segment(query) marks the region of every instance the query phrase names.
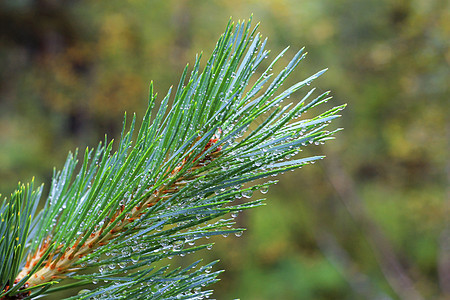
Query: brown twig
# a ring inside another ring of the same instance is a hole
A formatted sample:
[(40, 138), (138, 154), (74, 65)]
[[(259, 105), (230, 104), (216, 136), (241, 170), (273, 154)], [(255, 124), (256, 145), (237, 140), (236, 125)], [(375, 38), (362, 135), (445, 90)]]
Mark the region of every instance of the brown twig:
[[(445, 225), (440, 237), (439, 242), (438, 262), (437, 269), (438, 267), (439, 285), (444, 299), (450, 298), (450, 161), (446, 165), (447, 183), (446, 199), (444, 202), (444, 209), (446, 213)], [(450, 129), (449, 127), (446, 134), (450, 137)], [(450, 141), (450, 139), (446, 140)]]
[(416, 289), (412, 280), (403, 266), (400, 262), (388, 239), (383, 234), (381, 229), (371, 220), (367, 213), (362, 201), (356, 191), (355, 183), (339, 164), (337, 158), (334, 157), (328, 160), (328, 164), (325, 164), (326, 173), (331, 183), (345, 207), (354, 220), (359, 224), (361, 229), (364, 233), (372, 248), (382, 271), (387, 281), (399, 297), (406, 300), (423, 300), (422, 296)]

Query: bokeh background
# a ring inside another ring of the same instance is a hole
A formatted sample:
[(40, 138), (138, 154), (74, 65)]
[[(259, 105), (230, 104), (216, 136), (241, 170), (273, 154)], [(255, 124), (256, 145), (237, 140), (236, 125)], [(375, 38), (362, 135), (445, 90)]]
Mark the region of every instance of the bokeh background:
[(450, 6), (446, 0), (267, 0), (258, 1), (224, 0), (199, 1), (195, 0), (106, 0), (102, 1), (52, 0), (1, 0), (0, 5), (0, 191), (4, 196), (10, 194), (19, 181), (29, 181), (34, 175), (39, 183), (49, 184), (53, 167), (61, 168), (68, 151), (94, 145), (105, 136), (118, 137), (124, 111), (136, 112), (141, 119), (146, 105), (149, 81), (153, 80), (160, 96), (178, 82), (183, 67), (201, 51), (208, 56), (230, 17), (234, 20), (247, 19), (252, 13), (255, 22), (261, 22), (259, 32), (269, 37), (268, 46), (273, 56), (289, 44), (291, 57), (299, 47), (307, 46), (308, 57), (290, 79), (291, 84), (327, 66), (330, 70), (315, 83), (321, 91), (332, 90), (334, 104), (349, 103), (337, 125), (345, 128), (335, 140), (323, 146), (310, 147), (304, 154), (327, 154), (327, 160), (280, 177), (280, 182), (269, 191), (267, 206), (240, 214), (237, 225), (249, 227), (243, 236), (218, 239), (214, 249), (200, 254), (207, 261), (220, 258), (219, 267), (227, 270), (214, 287), (216, 299), (421, 299), (450, 299), (449, 144), (449, 118)]

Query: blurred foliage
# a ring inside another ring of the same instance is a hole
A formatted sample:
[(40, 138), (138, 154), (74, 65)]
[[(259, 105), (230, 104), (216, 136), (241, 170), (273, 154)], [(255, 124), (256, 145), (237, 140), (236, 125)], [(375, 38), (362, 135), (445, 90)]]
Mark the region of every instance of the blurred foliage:
[[(280, 183), (268, 193), (269, 205), (241, 215), (237, 220), (250, 229), (241, 238), (219, 239), (214, 250), (203, 254), (206, 260), (221, 258), (221, 267), (226, 269), (215, 289), (217, 299), (349, 299), (398, 297), (381, 270), (376, 248), (364, 224), (372, 222), (386, 238), (418, 290), (427, 298), (449, 297), (450, 283), (443, 280), (446, 266), (442, 257), (444, 227), (449, 226), (448, 174), (449, 116), (450, 8), (446, 0), (301, 0), (228, 1), (172, 0), (161, 1), (133, 0), (78, 1), (74, 0), (5, 0), (0, 3), (0, 193), (8, 196), (19, 180), (28, 181), (34, 175), (48, 185), (53, 166), (61, 167), (67, 151), (77, 147), (94, 146), (105, 134), (118, 137), (123, 111), (142, 113), (146, 103), (148, 84), (153, 79), (160, 95), (177, 82), (185, 63), (193, 61), (194, 55), (203, 49), (207, 55), (231, 15), (234, 20), (248, 17), (253, 13), (274, 54), (289, 44), (295, 49), (305, 46), (310, 53), (295, 76), (302, 77), (327, 66), (330, 70), (317, 82), (321, 89), (331, 89), (337, 103), (349, 103), (340, 124), (345, 128), (336, 141), (313, 151), (328, 154), (326, 162), (282, 176)], [(351, 189), (362, 209), (357, 217), (348, 209), (349, 202), (341, 197), (332, 174), (337, 167), (352, 182)], [(326, 235), (333, 235), (335, 243), (323, 243)]]

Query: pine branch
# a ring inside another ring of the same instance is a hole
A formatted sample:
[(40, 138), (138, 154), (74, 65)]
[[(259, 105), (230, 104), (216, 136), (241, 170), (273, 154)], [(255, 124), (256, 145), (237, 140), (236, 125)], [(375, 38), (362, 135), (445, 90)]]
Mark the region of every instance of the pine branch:
[[(265, 46), (266, 42), (247, 21), (234, 25), (231, 20), (204, 68), (200, 71), (201, 56), (197, 58), (189, 77), (186, 66), (170, 107), (171, 89), (163, 99), (157, 111), (153, 109), (156, 97), (151, 83), (148, 107), (139, 130), (135, 132), (136, 116), (128, 126), (126, 116), (117, 150), (113, 152), (113, 142), (107, 139), (94, 150), (86, 149), (83, 159), (78, 163), (77, 153), (70, 153), (62, 170), (54, 173), (50, 191), (42, 210), (34, 217), (41, 190), (34, 192), (32, 186), (20, 189), (1, 205), (2, 216), (0, 254), (3, 261), (8, 262), (1, 269), (0, 299), (17, 299), (27, 296), (31, 298), (44, 294), (103, 281), (102, 285), (91, 291), (85, 290), (69, 299), (101, 298), (128, 299), (134, 297), (160, 299), (201, 299), (213, 293), (203, 288), (217, 281), (218, 272), (209, 272), (213, 264), (202, 266), (198, 262), (184, 269), (154, 268), (155, 263), (175, 255), (183, 256), (210, 247), (203, 239), (215, 235), (242, 234), (243, 229), (229, 227), (234, 224), (233, 219), (239, 211), (261, 205), (263, 199), (240, 204), (232, 203), (237, 198), (250, 198), (255, 189), (265, 193), (268, 187), (276, 182), (267, 179), (280, 173), (296, 169), (324, 157), (320, 156), (290, 159), (306, 146), (327, 141), (336, 132), (325, 129), (345, 106), (335, 107), (310, 119), (294, 120), (307, 111), (327, 101), (329, 92), (324, 93), (311, 100), (314, 89), (309, 90), (300, 101), (282, 106), (282, 102), (301, 88), (307, 86), (326, 70), (321, 71), (276, 94), (285, 80), (305, 56), (302, 48), (276, 77), (271, 73), (274, 65), (288, 50), (283, 51), (256, 80), (252, 78), (260, 65), (268, 56)], [(75, 283), (66, 283), (65, 278), (73, 279)], [(265, 179), (263, 183), (256, 184), (256, 179)]]

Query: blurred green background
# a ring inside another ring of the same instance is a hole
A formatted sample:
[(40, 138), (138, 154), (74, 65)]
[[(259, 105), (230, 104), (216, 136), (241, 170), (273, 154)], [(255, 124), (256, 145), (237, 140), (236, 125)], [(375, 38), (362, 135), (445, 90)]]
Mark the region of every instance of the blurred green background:
[(33, 176), (48, 186), (54, 166), (61, 168), (68, 151), (94, 145), (105, 136), (118, 137), (124, 111), (136, 112), (141, 119), (146, 105), (149, 81), (154, 80), (159, 97), (176, 84), (186, 63), (194, 61), (195, 54), (203, 51), (208, 56), (231, 15), (235, 21), (254, 15), (254, 21), (261, 22), (259, 32), (269, 37), (268, 48), (272, 50), (272, 58), (287, 45), (291, 45), (291, 57), (299, 47), (307, 46), (308, 55), (288, 83), (300, 80), (326, 66), (330, 70), (315, 83), (320, 91), (333, 90), (334, 104), (349, 103), (337, 125), (344, 128), (335, 141), (303, 151), (303, 155), (325, 153), (328, 157), (323, 162), (280, 176), (280, 182), (266, 195), (269, 199), (266, 206), (241, 214), (237, 219), (238, 225), (248, 227), (243, 236), (218, 239), (214, 249), (200, 254), (208, 261), (221, 258), (219, 267), (227, 270), (214, 287), (216, 299), (414, 299), (420, 294), (427, 299), (450, 299), (449, 144), (449, 118), (450, 6), (446, 0), (280, 0), (246, 1), (236, 0), (186, 1), (107, 0), (101, 1), (53, 0), (2, 0), (0, 4), (0, 194), (9, 195), (19, 181), (29, 181)]

